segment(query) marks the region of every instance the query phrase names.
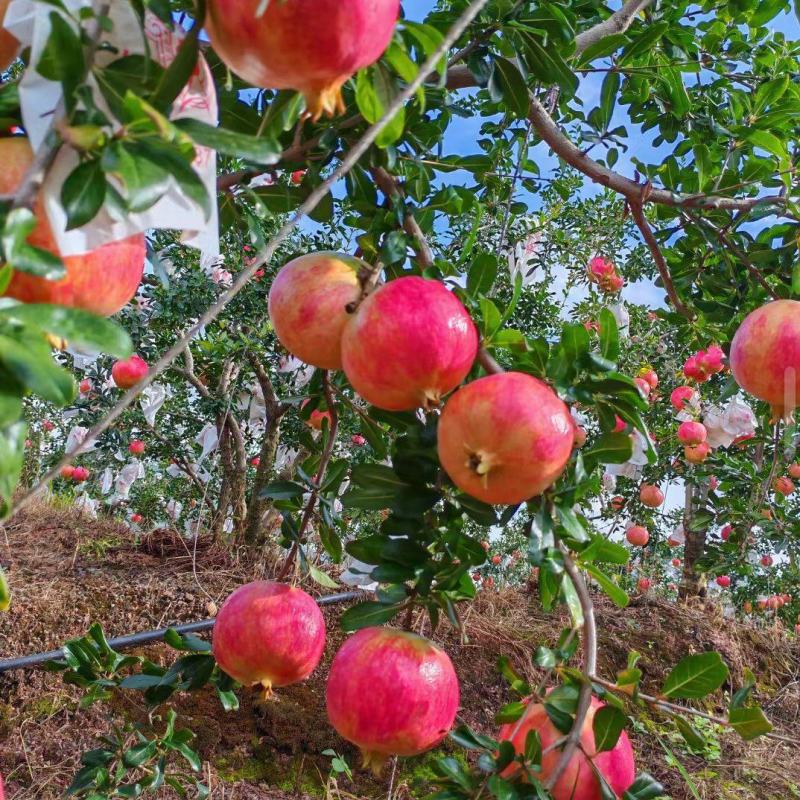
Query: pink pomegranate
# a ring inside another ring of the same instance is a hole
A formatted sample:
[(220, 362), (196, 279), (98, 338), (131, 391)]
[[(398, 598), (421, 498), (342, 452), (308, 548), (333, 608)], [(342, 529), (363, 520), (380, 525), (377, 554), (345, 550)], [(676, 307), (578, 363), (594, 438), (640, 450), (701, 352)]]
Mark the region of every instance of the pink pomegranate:
[(800, 301), (783, 299), (768, 303), (747, 316), (737, 331), (731, 344), (730, 363), (733, 375), (740, 387), (756, 397), (770, 404), (774, 419), (789, 418), (800, 401)]
[(716, 583), (722, 588), (728, 588), (731, 583), (731, 578), (727, 575), (721, 575), (716, 578)]
[(721, 538), (725, 541), (729, 539), (733, 529), (731, 524), (726, 524), (720, 531)]
[(642, 592), (647, 592), (651, 588), (652, 582), (649, 578), (644, 577), (637, 580), (637, 588)]
[(672, 566), (676, 568), (680, 568), (682, 561), (678, 558), (673, 558), (671, 562)]
[(71, 465), (66, 465), (60, 468), (60, 475), (62, 479), (68, 480), (72, 480), (75, 469), (75, 467)]
[(501, 564), (502, 559), (500, 555), (494, 555), (491, 560), (493, 565), (497, 565)]
[(696, 464), (704, 462), (710, 453), (711, 448), (705, 441), (697, 445), (684, 447), (684, 454), (685, 458), (689, 463)]
[(87, 379), (82, 379), (79, 384), (79, 390), (81, 394), (86, 394), (91, 391), (92, 387), (91, 381)]
[(146, 447), (145, 442), (139, 439), (135, 439), (130, 443), (128, 448), (130, 453), (133, 455), (140, 455), (144, 454)]
[(770, 555), (766, 554), (766, 555), (762, 556), (760, 560), (761, 565), (765, 567), (771, 567), (773, 564), (773, 559)]
[(135, 354), (128, 359), (116, 361), (112, 368), (112, 377), (116, 385), (121, 389), (126, 390), (131, 388), (140, 382), (148, 374), (148, 364), (139, 356)]
[(616, 496), (611, 499), (610, 504), (613, 511), (618, 512), (622, 510), (625, 506), (626, 502), (625, 498), (621, 496)]
[(627, 424), (619, 415), (615, 415), (615, 426), (613, 432), (617, 433), (622, 432), (627, 428)]
[(76, 466), (72, 472), (71, 477), (74, 482), (79, 483), (83, 482), (88, 479), (90, 474), (89, 470), (85, 467), (81, 466)]
[(131, 522), (135, 524), (140, 524), (143, 520), (144, 519), (142, 515), (138, 513), (135, 513), (131, 515)]
[(382, 409), (395, 411), (437, 407), (442, 397), (460, 384), (469, 372), (477, 355), (478, 339), (476, 328), (460, 300), (442, 282), (411, 276), (394, 280), (380, 287), (363, 301), (344, 329), (342, 340), (342, 359), (344, 371), (355, 390), (368, 402)]
[(605, 293), (610, 294), (618, 293), (625, 286), (625, 280), (620, 274), (614, 274), (609, 279), (602, 287)]
[(269, 581), (256, 581), (237, 588), (226, 600), (217, 615), (213, 631), (213, 654), (221, 669), (241, 684), (248, 686), (260, 684), (267, 698), (274, 687), (286, 686), (306, 679), (319, 663), (325, 644), (325, 625), (323, 616), (316, 602), (301, 589)]
[(646, 546), (649, 540), (649, 531), (643, 526), (635, 525), (628, 528), (626, 535), (626, 539), (632, 546), (642, 547)]
[(341, 337), (350, 316), (345, 307), (358, 300), (361, 291), (358, 275), (361, 269), (370, 269), (369, 265), (357, 258), (343, 254), (330, 252), (318, 252), (298, 257), (281, 268), (271, 285), (268, 304), (270, 317), (279, 341), (290, 353), (306, 363), (324, 369), (338, 370), (342, 368)]
[(399, 12), (400, 0), (298, 0), (263, 4), (238, 0), (211, 0), (208, 5), (207, 29), (214, 49), (227, 66), (249, 83), (262, 88), (297, 90), (305, 96), (307, 113), (316, 120), (324, 113), (331, 115), (345, 110), (340, 88), (353, 74), (376, 61), (390, 43)]
[[(328, 410), (322, 410), (316, 407), (311, 413), (307, 421), (308, 425), (315, 430), (322, 430), (324, 421), (326, 421), (329, 428), (332, 426), (333, 420), (332, 413)], [(310, 401), (309, 399), (305, 399), (301, 405), (301, 409), (305, 407)]]
[(795, 485), (789, 477), (785, 476), (781, 476), (774, 481), (774, 490), (784, 496), (790, 496), (795, 490)]
[(800, 479), (800, 463), (794, 463), (788, 467), (788, 472), (791, 477), (795, 479)]
[(715, 475), (711, 475), (708, 480), (709, 490), (713, 492), (718, 488), (719, 482)]
[(692, 401), (695, 397), (697, 393), (696, 390), (689, 386), (680, 386), (673, 390), (670, 396), (670, 401), (673, 407), (677, 411), (682, 411), (687, 403)]
[(639, 377), (643, 378), (650, 385), (651, 389), (657, 388), (659, 381), (658, 375), (652, 368), (644, 367), (639, 371)]
[[(635, 779), (635, 766), (632, 748), (626, 732), (622, 732), (615, 746), (610, 750), (597, 753), (593, 729), (594, 716), (605, 704), (593, 697), (580, 737), (580, 746), (552, 790), (553, 800), (602, 800), (603, 796), (595, 769), (602, 775), (617, 797), (621, 797)], [(541, 771), (535, 776), (542, 781), (546, 781), (558, 762), (562, 751), (554, 745), (564, 736), (550, 720), (543, 704), (537, 704), (527, 710), (521, 724), (510, 722), (501, 727), (498, 737), (500, 741), (511, 740), (517, 753), (524, 752), (526, 738), (531, 730), (538, 732), (543, 750), (551, 749), (542, 756)], [(502, 773), (504, 777), (512, 776), (522, 768), (517, 764), (512, 764)]]
[(683, 445), (694, 446), (706, 441), (707, 435), (707, 431), (705, 427), (702, 423), (691, 421), (685, 421), (679, 426), (677, 434), (679, 440)]
[(42, 423), (42, 429), (46, 432), (51, 432), (55, 427), (54, 423), (48, 420), (44, 420)]
[(596, 256), (590, 260), (587, 269), (587, 277), (591, 283), (602, 284), (606, 282), (612, 278), (617, 271), (613, 262), (602, 257)]
[(652, 388), (649, 382), (642, 377), (637, 377), (633, 379), (642, 396), (646, 398), (650, 395)]
[(250, 459), (250, 465), (256, 468), (259, 467), (260, 463), (260, 456), (256, 456)]
[(291, 173), (290, 179), (292, 184), (297, 185), (303, 184), (302, 183), (306, 173), (306, 170), (296, 170)]
[(360, 748), (366, 765), (377, 773), (390, 755), (412, 756), (426, 751), (441, 742), (452, 726), (459, 706), (459, 684), (452, 664), (447, 654), (429, 641), (415, 634), (391, 628), (371, 627), (360, 630), (344, 642), (332, 662), (326, 690), (327, 711), (330, 722), (340, 735)]
[(585, 443), (587, 439), (587, 434), (586, 430), (582, 427), (576, 425), (574, 435), (574, 446), (577, 448), (581, 448)]
[(466, 385), (449, 398), (441, 414), (438, 431), (438, 451), (442, 466), (456, 485), (463, 491), (489, 504), (512, 504), (539, 495), (561, 475), (570, 457), (574, 435), (574, 424), (567, 407), (549, 386), (534, 377), (517, 371), (483, 377)]
[(657, 486), (650, 484), (643, 484), (640, 489), (640, 501), (646, 506), (653, 508), (659, 508), (663, 503), (665, 498), (663, 493)]
[(367, 444), (367, 440), (363, 435), (359, 434), (355, 434), (351, 436), (351, 443), (358, 447), (362, 447)]

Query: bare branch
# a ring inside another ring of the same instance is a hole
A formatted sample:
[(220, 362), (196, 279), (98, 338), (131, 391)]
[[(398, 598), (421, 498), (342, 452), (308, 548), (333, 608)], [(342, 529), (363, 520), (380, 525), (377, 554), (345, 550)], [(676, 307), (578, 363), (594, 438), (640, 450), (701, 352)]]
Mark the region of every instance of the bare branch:
[(609, 18), (576, 36), (576, 47), (575, 54), (580, 55), (588, 48), (607, 36), (625, 32), (630, 26), (638, 14), (652, 4), (653, 0), (627, 0), (620, 9), (613, 13)]

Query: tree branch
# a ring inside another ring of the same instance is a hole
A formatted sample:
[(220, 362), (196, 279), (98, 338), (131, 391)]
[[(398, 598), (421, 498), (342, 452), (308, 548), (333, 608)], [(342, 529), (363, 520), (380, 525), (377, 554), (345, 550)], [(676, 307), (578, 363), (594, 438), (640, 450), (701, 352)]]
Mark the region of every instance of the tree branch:
[(627, 0), (620, 9), (615, 12), (607, 19), (584, 32), (577, 35), (575, 40), (576, 46), (575, 54), (580, 55), (588, 48), (607, 36), (625, 32), (630, 26), (638, 14), (652, 4), (653, 0)]

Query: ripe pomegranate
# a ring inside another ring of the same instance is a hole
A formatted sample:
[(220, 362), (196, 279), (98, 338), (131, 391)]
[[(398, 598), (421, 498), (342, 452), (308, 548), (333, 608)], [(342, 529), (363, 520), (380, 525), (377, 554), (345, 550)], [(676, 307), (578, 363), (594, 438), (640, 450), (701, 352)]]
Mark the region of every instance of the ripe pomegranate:
[(259, 684), (263, 687), (265, 697), (270, 697), (273, 688), (289, 685), (306, 679), (319, 663), (325, 644), (325, 626), (324, 619), (317, 603), (301, 589), (269, 581), (256, 581), (237, 588), (226, 600), (217, 615), (213, 631), (212, 651), (221, 669), (240, 683), (247, 686)]
[(362, 447), (366, 445), (367, 441), (364, 435), (356, 434), (351, 436), (351, 441), (355, 446)]
[(626, 503), (625, 497), (620, 496), (616, 496), (611, 499), (610, 504), (613, 511), (617, 512), (621, 511), (624, 507)]
[(743, 603), (743, 609), (744, 613), (749, 614), (751, 614), (753, 610), (753, 606), (751, 601), (748, 600)]
[(757, 608), (762, 611), (766, 609), (767, 607), (768, 602), (766, 598), (759, 598), (757, 601)]
[[(332, 426), (333, 420), (332, 413), (328, 410), (323, 410), (315, 408), (311, 413), (307, 421), (308, 425), (315, 430), (322, 430), (323, 424), (326, 420), (329, 428)], [(301, 405), (301, 409), (305, 407), (310, 401), (309, 399), (305, 399)]]
[(112, 377), (117, 387), (124, 390), (130, 389), (137, 384), (147, 375), (148, 369), (147, 363), (139, 356), (135, 354), (128, 359), (116, 361), (112, 368)]
[(679, 426), (677, 434), (679, 440), (683, 445), (694, 446), (706, 441), (707, 435), (707, 431), (705, 427), (702, 423), (691, 421), (685, 421)]
[(647, 592), (650, 588), (652, 584), (651, 580), (648, 578), (640, 578), (637, 582), (637, 588), (642, 592)]
[(728, 588), (731, 583), (731, 578), (727, 575), (721, 575), (716, 578), (716, 582), (720, 587), (724, 588)]
[(773, 564), (773, 559), (770, 555), (766, 554), (766, 555), (762, 556), (760, 560), (761, 565), (765, 567), (771, 567)]
[(681, 564), (681, 560), (678, 558), (673, 558), (671, 562), (673, 567), (678, 568), (680, 568)]
[(447, 734), (453, 723), (459, 706), (459, 684), (452, 664), (447, 654), (429, 641), (413, 633), (382, 627), (370, 627), (359, 631), (345, 641), (332, 661), (326, 691), (328, 719), (340, 735), (361, 749), (365, 764), (378, 773), (387, 758), (392, 755), (412, 756), (426, 751), (438, 744)]
[(649, 397), (652, 387), (648, 381), (641, 377), (637, 377), (633, 379), (640, 392), (645, 398)]
[(48, 420), (44, 420), (42, 423), (42, 428), (45, 432), (49, 432), (53, 430), (54, 430), (55, 426), (52, 422)]
[(673, 592), (677, 591), (678, 587), (675, 583), (672, 582), (667, 584), (667, 587), (669, 591), (673, 591)]
[(709, 490), (714, 491), (718, 488), (719, 482), (715, 475), (711, 475), (708, 480)]
[(256, 457), (251, 458), (250, 462), (251, 466), (255, 467), (257, 468), (260, 464), (260, 457), (258, 456), (254, 456)]
[(81, 394), (86, 394), (91, 391), (92, 387), (91, 381), (87, 379), (82, 379), (79, 384), (79, 390)]
[(345, 306), (357, 301), (361, 292), (358, 276), (360, 269), (370, 269), (369, 265), (357, 258), (344, 254), (329, 252), (318, 252), (301, 256), (289, 262), (279, 270), (270, 289), (268, 305), (270, 318), (279, 341), (291, 353), (302, 361), (322, 369), (338, 370), (342, 368), (341, 339), (344, 328), (350, 317)]
[(696, 395), (696, 390), (689, 386), (680, 386), (673, 390), (670, 396), (670, 400), (671, 404), (676, 411), (682, 411), (687, 403), (692, 401)]
[[(14, 36), (2, 27), (2, 23), (4, 19), (10, 0), (0, 0), (0, 72), (4, 72), (16, 57), (17, 52), (19, 48), (19, 42)], [(2, 800), (2, 781), (0, 778), (0, 800)]]
[(733, 529), (731, 524), (726, 524), (720, 531), (721, 538), (725, 541), (729, 539)]
[(646, 527), (635, 525), (628, 528), (626, 535), (626, 540), (632, 545), (640, 547), (646, 546), (649, 540), (649, 533)]
[(80, 483), (88, 479), (90, 472), (86, 467), (78, 466), (73, 469), (71, 476), (72, 480), (77, 483)]
[(663, 493), (657, 486), (649, 484), (643, 484), (640, 489), (640, 501), (646, 506), (653, 508), (659, 508), (663, 503), (665, 498)]
[(570, 457), (574, 435), (574, 424), (567, 407), (545, 383), (527, 374), (509, 372), (483, 377), (458, 390), (447, 402), (440, 417), (438, 432), (438, 451), (442, 466), (456, 485), (463, 491), (489, 504), (512, 504), (539, 495), (556, 480), (563, 471)]
[(731, 344), (730, 359), (732, 374), (741, 388), (758, 398), (770, 404), (774, 419), (789, 418), (800, 401), (800, 301), (783, 299), (771, 302), (757, 309), (747, 316), (737, 331)]
[(75, 469), (75, 467), (71, 465), (64, 465), (60, 470), (60, 475), (62, 479), (68, 480), (72, 480)]
[(788, 467), (788, 472), (791, 477), (795, 479), (800, 479), (800, 463), (794, 463)]
[[(610, 750), (597, 753), (593, 729), (594, 716), (605, 704), (593, 697), (580, 736), (580, 747), (551, 791), (554, 800), (600, 800), (603, 796), (595, 769), (601, 774), (617, 797), (621, 797), (633, 782), (635, 775), (635, 766), (632, 748), (626, 732), (622, 732), (615, 746)], [(546, 781), (558, 762), (561, 754), (560, 748), (553, 746), (564, 736), (550, 720), (543, 704), (536, 704), (526, 711), (522, 723), (512, 722), (501, 726), (498, 737), (502, 741), (510, 740), (518, 754), (524, 752), (526, 739), (530, 731), (538, 732), (543, 749), (552, 748), (542, 756), (541, 771), (536, 776), (538, 780)], [(512, 764), (501, 774), (505, 777), (512, 776), (522, 768), (517, 764)]]
[(704, 462), (710, 453), (711, 448), (705, 441), (695, 446), (686, 446), (684, 449), (684, 454), (685, 458), (689, 463), (696, 464)]
[(789, 477), (781, 476), (774, 481), (774, 490), (784, 496), (790, 496), (795, 490), (795, 485)]
[(134, 439), (129, 445), (129, 452), (134, 455), (141, 455), (145, 452), (146, 446), (144, 441), (138, 439)]
[(582, 427), (576, 425), (574, 433), (574, 446), (577, 448), (581, 448), (585, 444), (587, 437), (586, 430)]
[(653, 389), (657, 388), (659, 381), (658, 375), (653, 369), (648, 367), (643, 367), (639, 373), (639, 377), (643, 378), (650, 386)]
[(615, 426), (613, 430), (615, 433), (622, 432), (627, 428), (627, 424), (619, 415), (615, 415)]
[[(103, 316), (112, 315), (124, 307), (135, 294), (142, 277), (145, 260), (145, 238), (142, 233), (109, 243), (83, 254), (64, 257), (65, 277), (54, 282), (20, 271), (15, 271), (8, 286), (3, 294), (26, 303), (47, 303), (81, 308)], [(26, 137), (0, 138), (0, 163), (4, 164), (0, 176), (0, 194), (14, 194), (33, 161), (33, 152)], [(28, 239), (30, 244), (55, 254), (59, 253), (42, 201), (38, 199), (34, 211), (37, 221), (36, 227)]]
[(502, 559), (500, 555), (494, 555), (491, 560), (492, 560), (492, 564), (497, 565), (501, 563)]
[(442, 282), (410, 276), (394, 280), (380, 287), (363, 301), (344, 329), (341, 345), (343, 368), (354, 389), (368, 402), (382, 409), (395, 411), (437, 407), (442, 397), (460, 384), (469, 372), (477, 354), (478, 338), (476, 328), (460, 300)]
[(399, 12), (400, 0), (350, 0), (346, 3), (336, 0), (294, 0), (290, 2), (244, 3), (239, 0), (211, 0), (208, 5), (207, 29), (214, 49), (227, 66), (249, 83), (262, 88), (296, 90), (304, 94), (308, 116), (315, 120), (325, 113), (331, 116), (345, 110), (340, 88), (353, 74), (376, 61), (390, 43)]

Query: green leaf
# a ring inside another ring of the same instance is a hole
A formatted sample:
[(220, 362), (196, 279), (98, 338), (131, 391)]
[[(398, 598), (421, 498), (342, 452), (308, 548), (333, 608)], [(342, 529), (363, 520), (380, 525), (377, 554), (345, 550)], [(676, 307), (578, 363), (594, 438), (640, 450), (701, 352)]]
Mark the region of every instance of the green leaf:
[(11, 602), (11, 595), (9, 585), (4, 571), (0, 567), (0, 612), (6, 612), (10, 608)]
[(518, 68), (510, 60), (498, 56), (493, 63), (493, 67), (488, 86), (490, 94), (495, 102), (502, 102), (512, 113), (521, 118), (527, 117), (530, 104), (528, 89), (524, 79)]
[[(4, 428), (0, 428), (0, 502), (0, 518), (7, 514), (8, 506), (20, 477), (24, 461), (24, 444), (28, 429), (26, 424), (21, 421)], [(0, 591), (0, 602), (5, 602), (4, 597), (4, 592)]]
[(65, 276), (65, 268), (60, 258), (51, 253), (29, 245), (26, 240), (36, 227), (37, 221), (33, 212), (26, 208), (18, 208), (8, 212), (0, 240), (5, 260), (14, 268), (50, 280), (59, 280)]
[(279, 500), (291, 499), (292, 498), (302, 496), (306, 490), (302, 485), (289, 481), (278, 481), (266, 485), (260, 491), (259, 496), (263, 498), (269, 498)]
[(184, 118), (174, 122), (175, 126), (192, 137), (195, 142), (223, 154), (233, 156), (262, 165), (271, 165), (276, 163), (281, 159), (282, 148), (277, 140), (270, 138), (253, 136), (213, 126), (192, 118)]
[(327, 588), (337, 589), (340, 586), (333, 579), (321, 570), (309, 563), (309, 576), (318, 584)]
[(587, 463), (591, 461), (595, 463), (612, 464), (625, 463), (632, 457), (633, 446), (629, 435), (623, 432), (607, 432), (602, 435), (593, 445), (590, 449), (584, 452), (584, 459)]
[(623, 33), (618, 33), (606, 36), (586, 48), (580, 56), (579, 61), (580, 66), (587, 64), (597, 59), (603, 58), (613, 53), (628, 43), (629, 39), (627, 35)]
[[(603, 131), (607, 130), (612, 118), (620, 85), (620, 76), (618, 72), (611, 71), (606, 76), (601, 87), (600, 106), (603, 125)], [(607, 309), (602, 310), (607, 311)]]
[(607, 575), (594, 564), (585, 564), (585, 568), (615, 605), (621, 608), (625, 608), (629, 603), (629, 598), (625, 591), (618, 585)]
[[(572, 97), (578, 89), (578, 79), (556, 49), (551, 46), (545, 48), (541, 43), (538, 37), (527, 31), (517, 32), (516, 38), (520, 46), (521, 54), (531, 74), (545, 85), (557, 84), (566, 97)], [(527, 116), (527, 111), (522, 116)]]
[(199, 54), (199, 37), (205, 17), (205, 1), (201, 0), (199, 7), (195, 13), (195, 22), (181, 43), (177, 53), (172, 61), (162, 75), (158, 85), (150, 98), (150, 103), (156, 108), (166, 110), (178, 96), (189, 81), (196, 68)]
[(99, 159), (93, 159), (79, 164), (70, 174), (63, 183), (61, 193), (61, 201), (67, 216), (67, 231), (83, 226), (94, 218), (104, 203), (106, 194), (106, 179)]
[(787, 159), (787, 154), (786, 146), (783, 141), (773, 134), (763, 130), (751, 128), (744, 133), (746, 140), (755, 146), (763, 149), (781, 159)]
[(646, 26), (639, 35), (634, 38), (630, 45), (625, 48), (621, 56), (618, 58), (617, 63), (620, 66), (627, 64), (638, 56), (653, 50), (656, 43), (670, 28), (670, 23), (665, 21)]
[(599, 709), (593, 718), (593, 729), (596, 751), (600, 752), (612, 750), (616, 745), (622, 732), (626, 726), (627, 718), (623, 712), (613, 706), (607, 705)]
[(355, 631), (366, 627), (383, 625), (395, 617), (400, 611), (402, 606), (398, 604), (388, 605), (373, 601), (366, 601), (350, 608), (345, 611), (340, 620), (340, 624), (343, 630), (349, 632)]
[(468, 294), (475, 296), (488, 293), (497, 278), (498, 268), (498, 260), (496, 255), (488, 253), (479, 253), (473, 260), (468, 272), (467, 287)]
[(654, 800), (664, 795), (665, 791), (664, 787), (651, 776), (646, 773), (642, 773), (637, 776), (635, 782), (624, 792), (622, 800)]
[(65, 405), (73, 399), (76, 393), (75, 383), (71, 375), (54, 362), (47, 347), (34, 346), (34, 342), (29, 339), (24, 342), (0, 334), (0, 361), (12, 375), (31, 391), (44, 399), (59, 405)]
[(528, 704), (520, 700), (503, 705), (495, 715), (495, 723), (502, 724), (512, 722), (516, 722), (522, 716)]
[(366, 120), (371, 124), (375, 124), (382, 116), (385, 110), (371, 79), (369, 69), (363, 69), (358, 72), (356, 79), (356, 101), (359, 111)]
[(715, 691), (722, 685), (727, 678), (729, 673), (728, 666), (723, 662), (719, 653), (713, 651), (690, 655), (681, 660), (672, 670), (665, 681), (662, 692), (665, 697), (671, 698), (694, 699), (702, 698)]
[(619, 335), (617, 322), (612, 312), (608, 308), (604, 308), (600, 311), (599, 318), (600, 332), (599, 336), (600, 350), (602, 356), (612, 362), (616, 362), (619, 356)]
[(67, 110), (71, 111), (74, 104), (74, 92), (85, 70), (84, 50), (78, 34), (62, 15), (52, 11), (49, 16), (50, 24), (50, 33), (48, 39), (36, 65), (37, 72), (45, 78), (60, 83), (63, 87)]
[(682, 716), (677, 716), (672, 719), (682, 736), (688, 745), (695, 750), (701, 751), (706, 747), (706, 742), (700, 733)]
[(745, 741), (749, 741), (759, 737), (773, 730), (773, 726), (766, 717), (762, 709), (757, 706), (752, 707), (740, 708), (731, 709), (729, 713), (729, 721), (731, 725), (736, 731)]

